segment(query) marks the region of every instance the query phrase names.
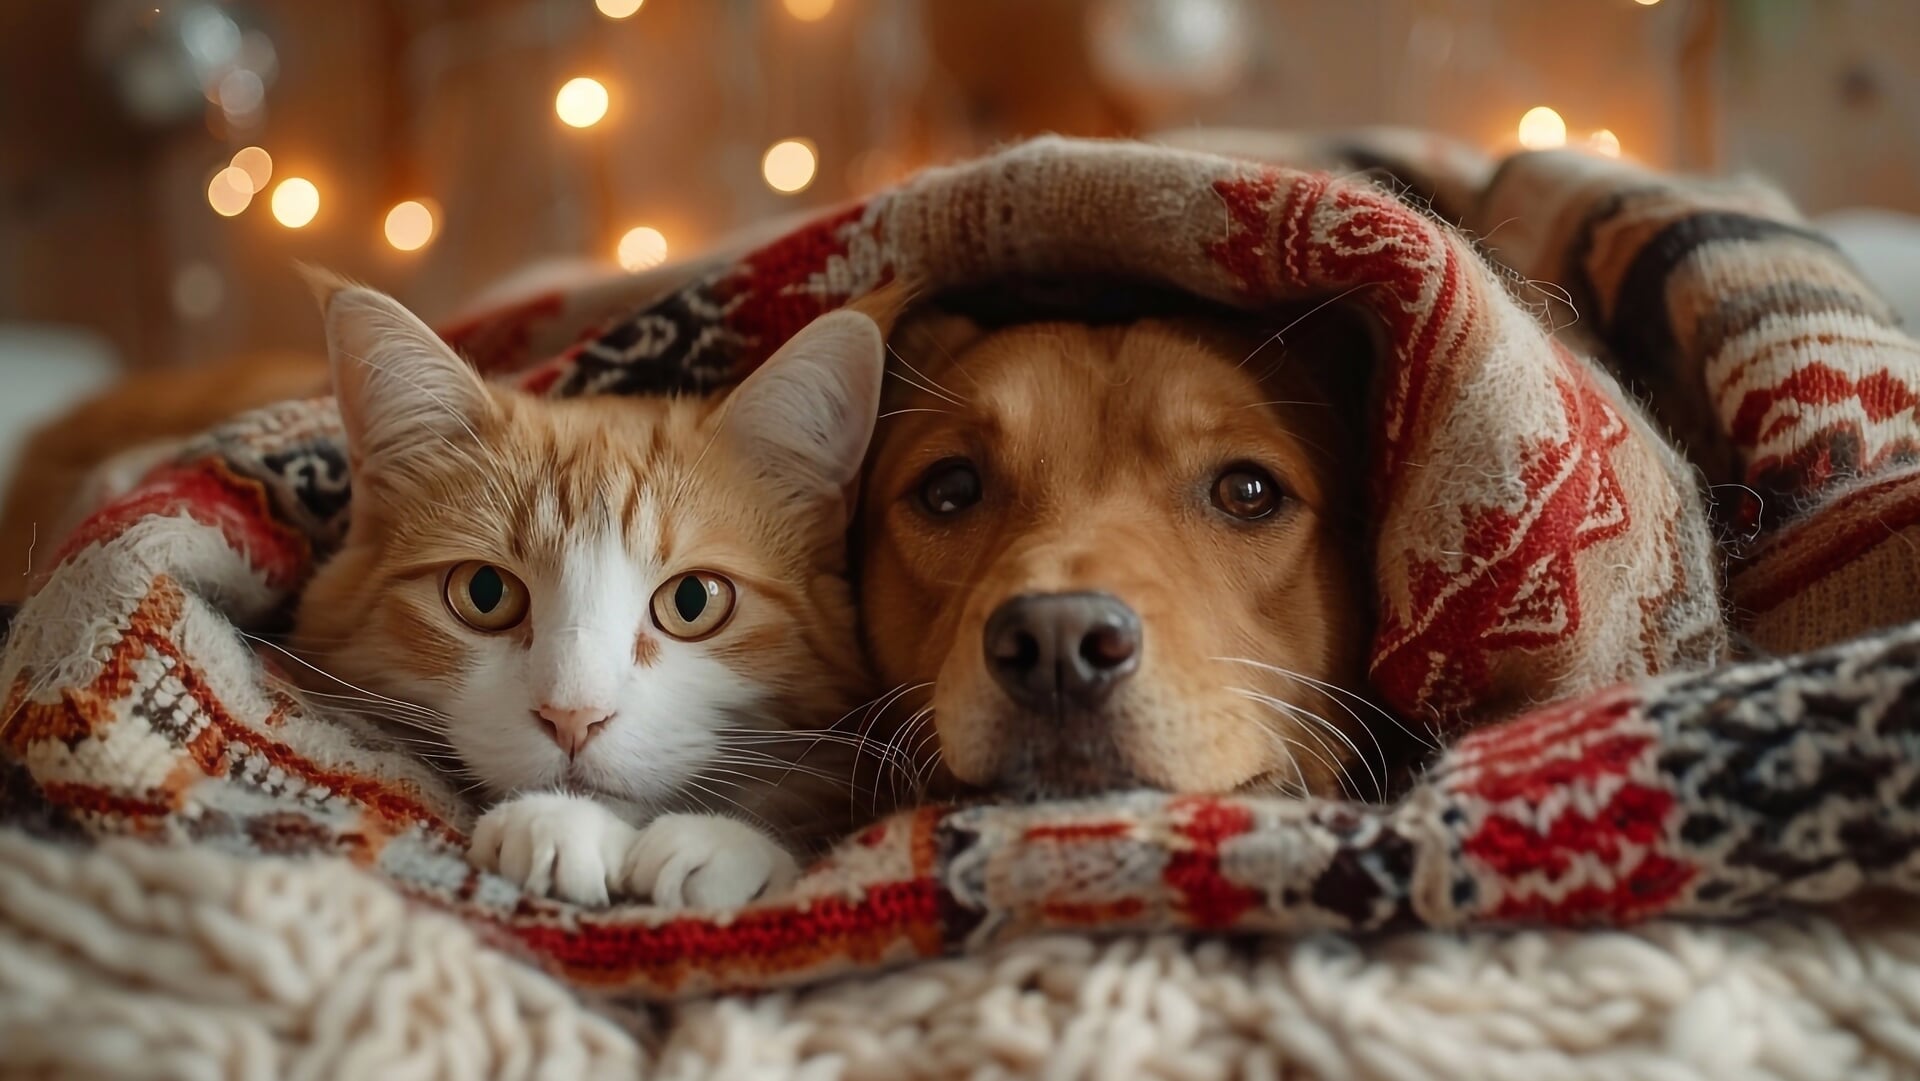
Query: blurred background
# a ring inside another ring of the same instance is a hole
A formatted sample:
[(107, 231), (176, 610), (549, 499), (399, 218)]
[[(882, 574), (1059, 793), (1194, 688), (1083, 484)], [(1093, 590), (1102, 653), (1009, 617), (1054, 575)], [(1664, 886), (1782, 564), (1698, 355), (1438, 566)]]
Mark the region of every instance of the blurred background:
[(715, 242), (740, 224), (855, 197), (921, 167), (1041, 131), (1110, 136), (1198, 126), (1317, 128), (1379, 123), (1434, 128), (1495, 151), (1559, 144), (1688, 171), (1756, 170), (1780, 183), (1867, 262), (1911, 260), (1920, 205), (1920, 2), (1896, 0), (326, 0), (0, 0), (0, 438), (114, 371), (202, 362), (262, 349), (318, 347), (319, 325), (291, 263), (313, 261), (389, 289), (430, 319), (445, 316), (503, 277), (553, 260), (644, 268)]

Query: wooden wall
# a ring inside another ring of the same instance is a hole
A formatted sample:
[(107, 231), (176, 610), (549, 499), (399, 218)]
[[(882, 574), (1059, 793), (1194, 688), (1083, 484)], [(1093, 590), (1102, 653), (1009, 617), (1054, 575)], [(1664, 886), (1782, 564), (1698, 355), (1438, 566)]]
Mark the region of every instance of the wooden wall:
[[(281, 67), (262, 130), (222, 139), (197, 126), (156, 134), (124, 120), (82, 52), (83, 0), (0, 0), (0, 247), (0, 317), (96, 326), (137, 366), (182, 363), (256, 348), (313, 346), (318, 330), (291, 261), (318, 262), (393, 290), (431, 318), (510, 270), (543, 257), (608, 258), (625, 228), (650, 223), (685, 253), (746, 220), (844, 198), (917, 163), (974, 152), (1013, 136), (1047, 130), (1118, 135), (1143, 125), (1201, 123), (1307, 127), (1386, 122), (1434, 127), (1494, 148), (1510, 144), (1517, 115), (1537, 103), (1557, 107), (1576, 136), (1606, 126), (1635, 157), (1677, 169), (1752, 168), (1778, 176), (1811, 211), (1866, 203), (1920, 212), (1920, 8), (1903, 0), (1667, 0), (1649, 7), (1630, 0), (1254, 0), (1253, 62), (1238, 88), (1218, 99), (1141, 102), (1107, 86), (1083, 45), (1089, 0), (842, 0), (818, 23), (788, 17), (779, 0), (649, 0), (634, 18), (613, 23), (581, 0), (252, 0), (270, 19)], [(298, 232), (277, 225), (261, 200), (238, 218), (220, 219), (206, 206), (206, 181), (237, 147), (256, 140), (275, 154), (277, 175), (307, 175), (323, 191), (320, 217)], [(773, 140), (798, 134), (819, 146), (821, 173), (806, 194), (780, 197), (759, 181), (759, 154)], [(381, 218), (395, 200), (425, 196), (441, 208), (437, 239), (420, 253), (398, 253), (381, 240)], [(593, 130), (565, 129), (553, 117), (553, 91), (576, 73), (599, 77), (613, 92), (612, 114)], [(171, 301), (174, 275), (195, 262), (217, 270), (225, 299), (210, 317), (183, 319)]]

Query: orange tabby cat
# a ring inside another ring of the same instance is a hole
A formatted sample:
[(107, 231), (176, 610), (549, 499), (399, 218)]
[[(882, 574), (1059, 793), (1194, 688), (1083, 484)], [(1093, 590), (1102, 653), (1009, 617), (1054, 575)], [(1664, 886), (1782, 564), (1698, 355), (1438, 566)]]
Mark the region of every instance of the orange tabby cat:
[[(666, 905), (732, 906), (782, 884), (798, 870), (787, 846), (843, 827), (849, 799), (844, 742), (811, 735), (847, 712), (865, 685), (844, 565), (848, 499), (875, 422), (883, 365), (882, 339), (873, 319), (850, 311), (829, 314), (802, 331), (727, 398), (539, 399), (483, 382), (423, 324), (393, 300), (366, 288), (320, 282), (336, 391), (349, 446), (354, 495), (349, 537), (304, 591), (290, 645), (314, 669), (301, 678), (314, 692), (355, 697), (367, 711), (434, 732), (497, 802), (477, 823), (470, 857), (538, 892), (585, 904), (624, 894)], [(709, 798), (742, 817), (702, 813)]]

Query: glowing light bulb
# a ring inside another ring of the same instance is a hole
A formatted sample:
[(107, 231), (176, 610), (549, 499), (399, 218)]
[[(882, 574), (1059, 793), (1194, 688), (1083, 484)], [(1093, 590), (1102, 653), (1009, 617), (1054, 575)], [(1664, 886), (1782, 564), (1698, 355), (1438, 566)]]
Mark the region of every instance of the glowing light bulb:
[(271, 201), (272, 212), (277, 221), (287, 228), (298, 229), (310, 224), (317, 215), (320, 205), (320, 194), (317, 188), (311, 181), (298, 177), (293, 177), (282, 181), (274, 190)]
[(389, 244), (396, 249), (405, 252), (415, 251), (425, 246), (433, 237), (436, 225), (432, 210), (421, 201), (409, 200), (395, 205), (387, 214), (384, 224), (384, 234)]
[(613, 19), (625, 19), (638, 12), (643, 5), (644, 0), (596, 0), (596, 7), (604, 15)]
[(1636, 0), (1636, 2), (1642, 6), (1653, 6), (1661, 2), (1661, 0)]
[(251, 181), (250, 191), (256, 194), (265, 190), (272, 175), (272, 159), (269, 153), (259, 146), (250, 146), (242, 149), (233, 156), (230, 163), (231, 167), (242, 170)]
[(562, 122), (577, 129), (591, 127), (605, 117), (609, 106), (609, 95), (604, 85), (592, 78), (580, 77), (568, 81), (558, 91), (555, 101), (555, 111)]
[(1598, 129), (1590, 134), (1587, 141), (1590, 149), (1594, 152), (1605, 157), (1618, 158), (1621, 154), (1621, 144), (1616, 134), (1608, 129)]
[(216, 173), (210, 181), (207, 192), (208, 201), (213, 210), (222, 216), (229, 217), (236, 216), (248, 208), (254, 193), (252, 180), (244, 170), (229, 165)]
[(820, 20), (830, 14), (835, 5), (835, 0), (784, 0), (784, 5), (789, 14), (797, 20), (809, 22)]
[(619, 264), (628, 271), (635, 272), (655, 267), (665, 262), (669, 250), (666, 238), (659, 230), (645, 225), (628, 230), (619, 240), (616, 253)]
[(1529, 110), (1521, 117), (1518, 127), (1518, 138), (1522, 146), (1534, 150), (1550, 149), (1564, 146), (1566, 142), (1566, 125), (1562, 117), (1554, 110), (1544, 105)]
[(763, 177), (771, 188), (784, 194), (793, 194), (805, 190), (814, 178), (817, 166), (817, 157), (813, 146), (804, 139), (787, 139), (770, 146), (763, 159)]

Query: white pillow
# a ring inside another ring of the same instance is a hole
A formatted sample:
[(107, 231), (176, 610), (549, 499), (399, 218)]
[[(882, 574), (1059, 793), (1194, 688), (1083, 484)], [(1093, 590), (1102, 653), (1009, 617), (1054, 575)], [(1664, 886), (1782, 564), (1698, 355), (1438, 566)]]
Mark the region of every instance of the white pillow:
[(1908, 333), (1920, 334), (1920, 217), (1879, 209), (1849, 209), (1828, 214), (1814, 223), (1831, 237), (1901, 315)]
[(36, 426), (107, 385), (121, 371), (113, 348), (100, 336), (78, 329), (30, 324), (0, 323), (0, 492), (9, 484), (23, 440)]

